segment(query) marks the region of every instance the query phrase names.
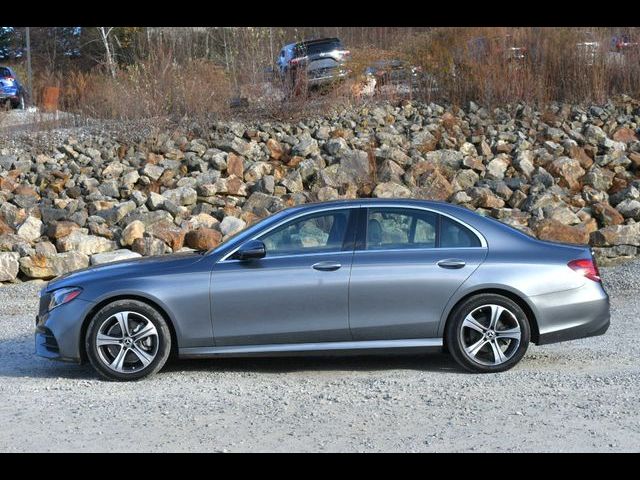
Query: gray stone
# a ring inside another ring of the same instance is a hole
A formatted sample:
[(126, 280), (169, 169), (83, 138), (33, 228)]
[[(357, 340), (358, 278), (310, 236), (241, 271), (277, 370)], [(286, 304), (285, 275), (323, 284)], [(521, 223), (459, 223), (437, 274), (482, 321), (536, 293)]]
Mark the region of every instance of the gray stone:
[(16, 233), (21, 237), (29, 242), (33, 242), (39, 238), (42, 235), (44, 227), (43, 226), (43, 222), (39, 219), (32, 216), (28, 216), (17, 229)]
[(90, 255), (114, 250), (116, 247), (116, 243), (103, 237), (92, 235), (85, 233), (81, 230), (75, 230), (68, 235), (57, 240), (57, 247), (59, 251), (64, 252), (75, 251), (86, 255)]
[(377, 185), (373, 192), (373, 196), (379, 198), (407, 198), (411, 197), (411, 190), (405, 186), (397, 183), (391, 182), (387, 182), (385, 183), (381, 183)]
[(640, 220), (640, 201), (630, 199), (626, 199), (617, 204), (616, 208), (624, 218), (632, 218), (635, 220)]
[(244, 229), (247, 223), (238, 218), (231, 216), (226, 216), (219, 225), (220, 230), (224, 236), (229, 236), (234, 234)]
[(197, 199), (197, 194), (196, 190), (190, 187), (177, 187), (179, 188), (163, 191), (162, 196), (178, 205), (191, 205), (196, 203)]
[(153, 180), (158, 180), (165, 170), (165, 168), (161, 166), (153, 164), (148, 163), (144, 167), (141, 174), (145, 175)]
[(324, 144), (324, 148), (330, 155), (335, 156), (340, 155), (344, 155), (351, 150), (348, 145), (345, 139), (340, 137), (336, 137), (338, 138), (333, 138), (329, 140)]
[(90, 261), (90, 265), (98, 265), (123, 260), (137, 258), (142, 257), (139, 253), (126, 249), (121, 249), (110, 252), (107, 252), (95, 254), (91, 256)]
[(80, 269), (85, 268), (89, 266), (89, 256), (76, 251), (71, 251), (48, 256), (40, 255), (36, 255), (19, 258), (20, 270), (28, 277), (48, 279), (58, 276)]
[(17, 276), (19, 269), (19, 262), (20, 254), (16, 252), (0, 252), (0, 282), (9, 281), (15, 280)]
[(503, 179), (506, 171), (509, 164), (507, 160), (501, 157), (496, 157), (487, 164), (487, 169), (485, 174), (485, 178), (499, 180)]
[(314, 139), (309, 136), (306, 136), (301, 138), (299, 142), (294, 146), (292, 150), (292, 154), (296, 156), (307, 157), (319, 153), (318, 141)]

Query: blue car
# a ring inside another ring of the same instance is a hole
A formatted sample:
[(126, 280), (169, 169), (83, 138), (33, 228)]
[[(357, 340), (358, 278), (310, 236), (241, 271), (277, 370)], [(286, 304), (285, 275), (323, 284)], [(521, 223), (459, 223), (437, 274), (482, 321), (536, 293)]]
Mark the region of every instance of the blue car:
[(25, 109), (25, 101), (26, 93), (23, 86), (18, 79), (16, 73), (10, 67), (0, 66), (0, 104), (4, 105), (8, 104), (13, 108)]
[(540, 241), (502, 223), (455, 205), (417, 200), (361, 199), (299, 205), (279, 212), (255, 224), (210, 251), (143, 258), (102, 265), (71, 273), (50, 282), (41, 293), (35, 333), (36, 353), (48, 358), (81, 362), (88, 360), (102, 376), (114, 380), (135, 380), (161, 370), (171, 352), (185, 358), (319, 354), (447, 350), (462, 367), (473, 372), (499, 372), (513, 367), (524, 355), (530, 343), (545, 344), (604, 334), (610, 323), (609, 302), (589, 247)]

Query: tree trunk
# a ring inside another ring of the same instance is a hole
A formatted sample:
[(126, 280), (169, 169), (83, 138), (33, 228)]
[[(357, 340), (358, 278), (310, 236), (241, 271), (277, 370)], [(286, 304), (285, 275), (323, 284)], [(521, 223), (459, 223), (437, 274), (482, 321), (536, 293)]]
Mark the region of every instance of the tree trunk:
[(116, 78), (116, 67), (115, 62), (113, 56), (113, 52), (110, 43), (109, 39), (109, 35), (114, 27), (108, 27), (110, 28), (102, 27), (97, 27), (100, 33), (103, 44), (105, 51), (105, 55), (107, 66), (112, 77), (112, 78)]

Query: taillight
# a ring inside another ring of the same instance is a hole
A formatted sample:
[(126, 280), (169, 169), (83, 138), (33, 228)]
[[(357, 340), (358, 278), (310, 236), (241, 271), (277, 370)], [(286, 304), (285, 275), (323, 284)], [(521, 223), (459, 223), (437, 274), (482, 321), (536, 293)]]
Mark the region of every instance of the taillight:
[(578, 260), (573, 260), (568, 263), (568, 266), (573, 270), (593, 281), (600, 282), (601, 280), (597, 265), (593, 259), (576, 259)]

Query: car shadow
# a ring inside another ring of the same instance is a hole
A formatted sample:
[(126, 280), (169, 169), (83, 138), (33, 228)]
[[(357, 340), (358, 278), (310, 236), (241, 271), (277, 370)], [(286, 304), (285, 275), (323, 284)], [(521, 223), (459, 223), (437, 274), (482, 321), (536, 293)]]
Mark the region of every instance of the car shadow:
[[(311, 371), (349, 371), (362, 372), (392, 370), (409, 370), (439, 373), (465, 373), (450, 356), (442, 353), (417, 354), (409, 353), (392, 353), (388, 354), (346, 355), (331, 354), (327, 355), (277, 357), (223, 357), (208, 359), (188, 359), (170, 358), (164, 368), (160, 371), (160, 375), (181, 372), (251, 372), (272, 374)], [(32, 336), (22, 335), (0, 341), (0, 377), (45, 378), (59, 378), (85, 380), (100, 378), (89, 364), (80, 365), (72, 363), (48, 360), (35, 355)]]
[(466, 373), (450, 356), (442, 353), (418, 354), (406, 354), (390, 353), (386, 354), (338, 355), (340, 354), (269, 357), (223, 357), (208, 359), (173, 359), (163, 368), (162, 372), (192, 372), (196, 371), (241, 372), (270, 373), (274, 374), (310, 371), (318, 372), (323, 371), (367, 372), (389, 370), (409, 370), (439, 373)]

